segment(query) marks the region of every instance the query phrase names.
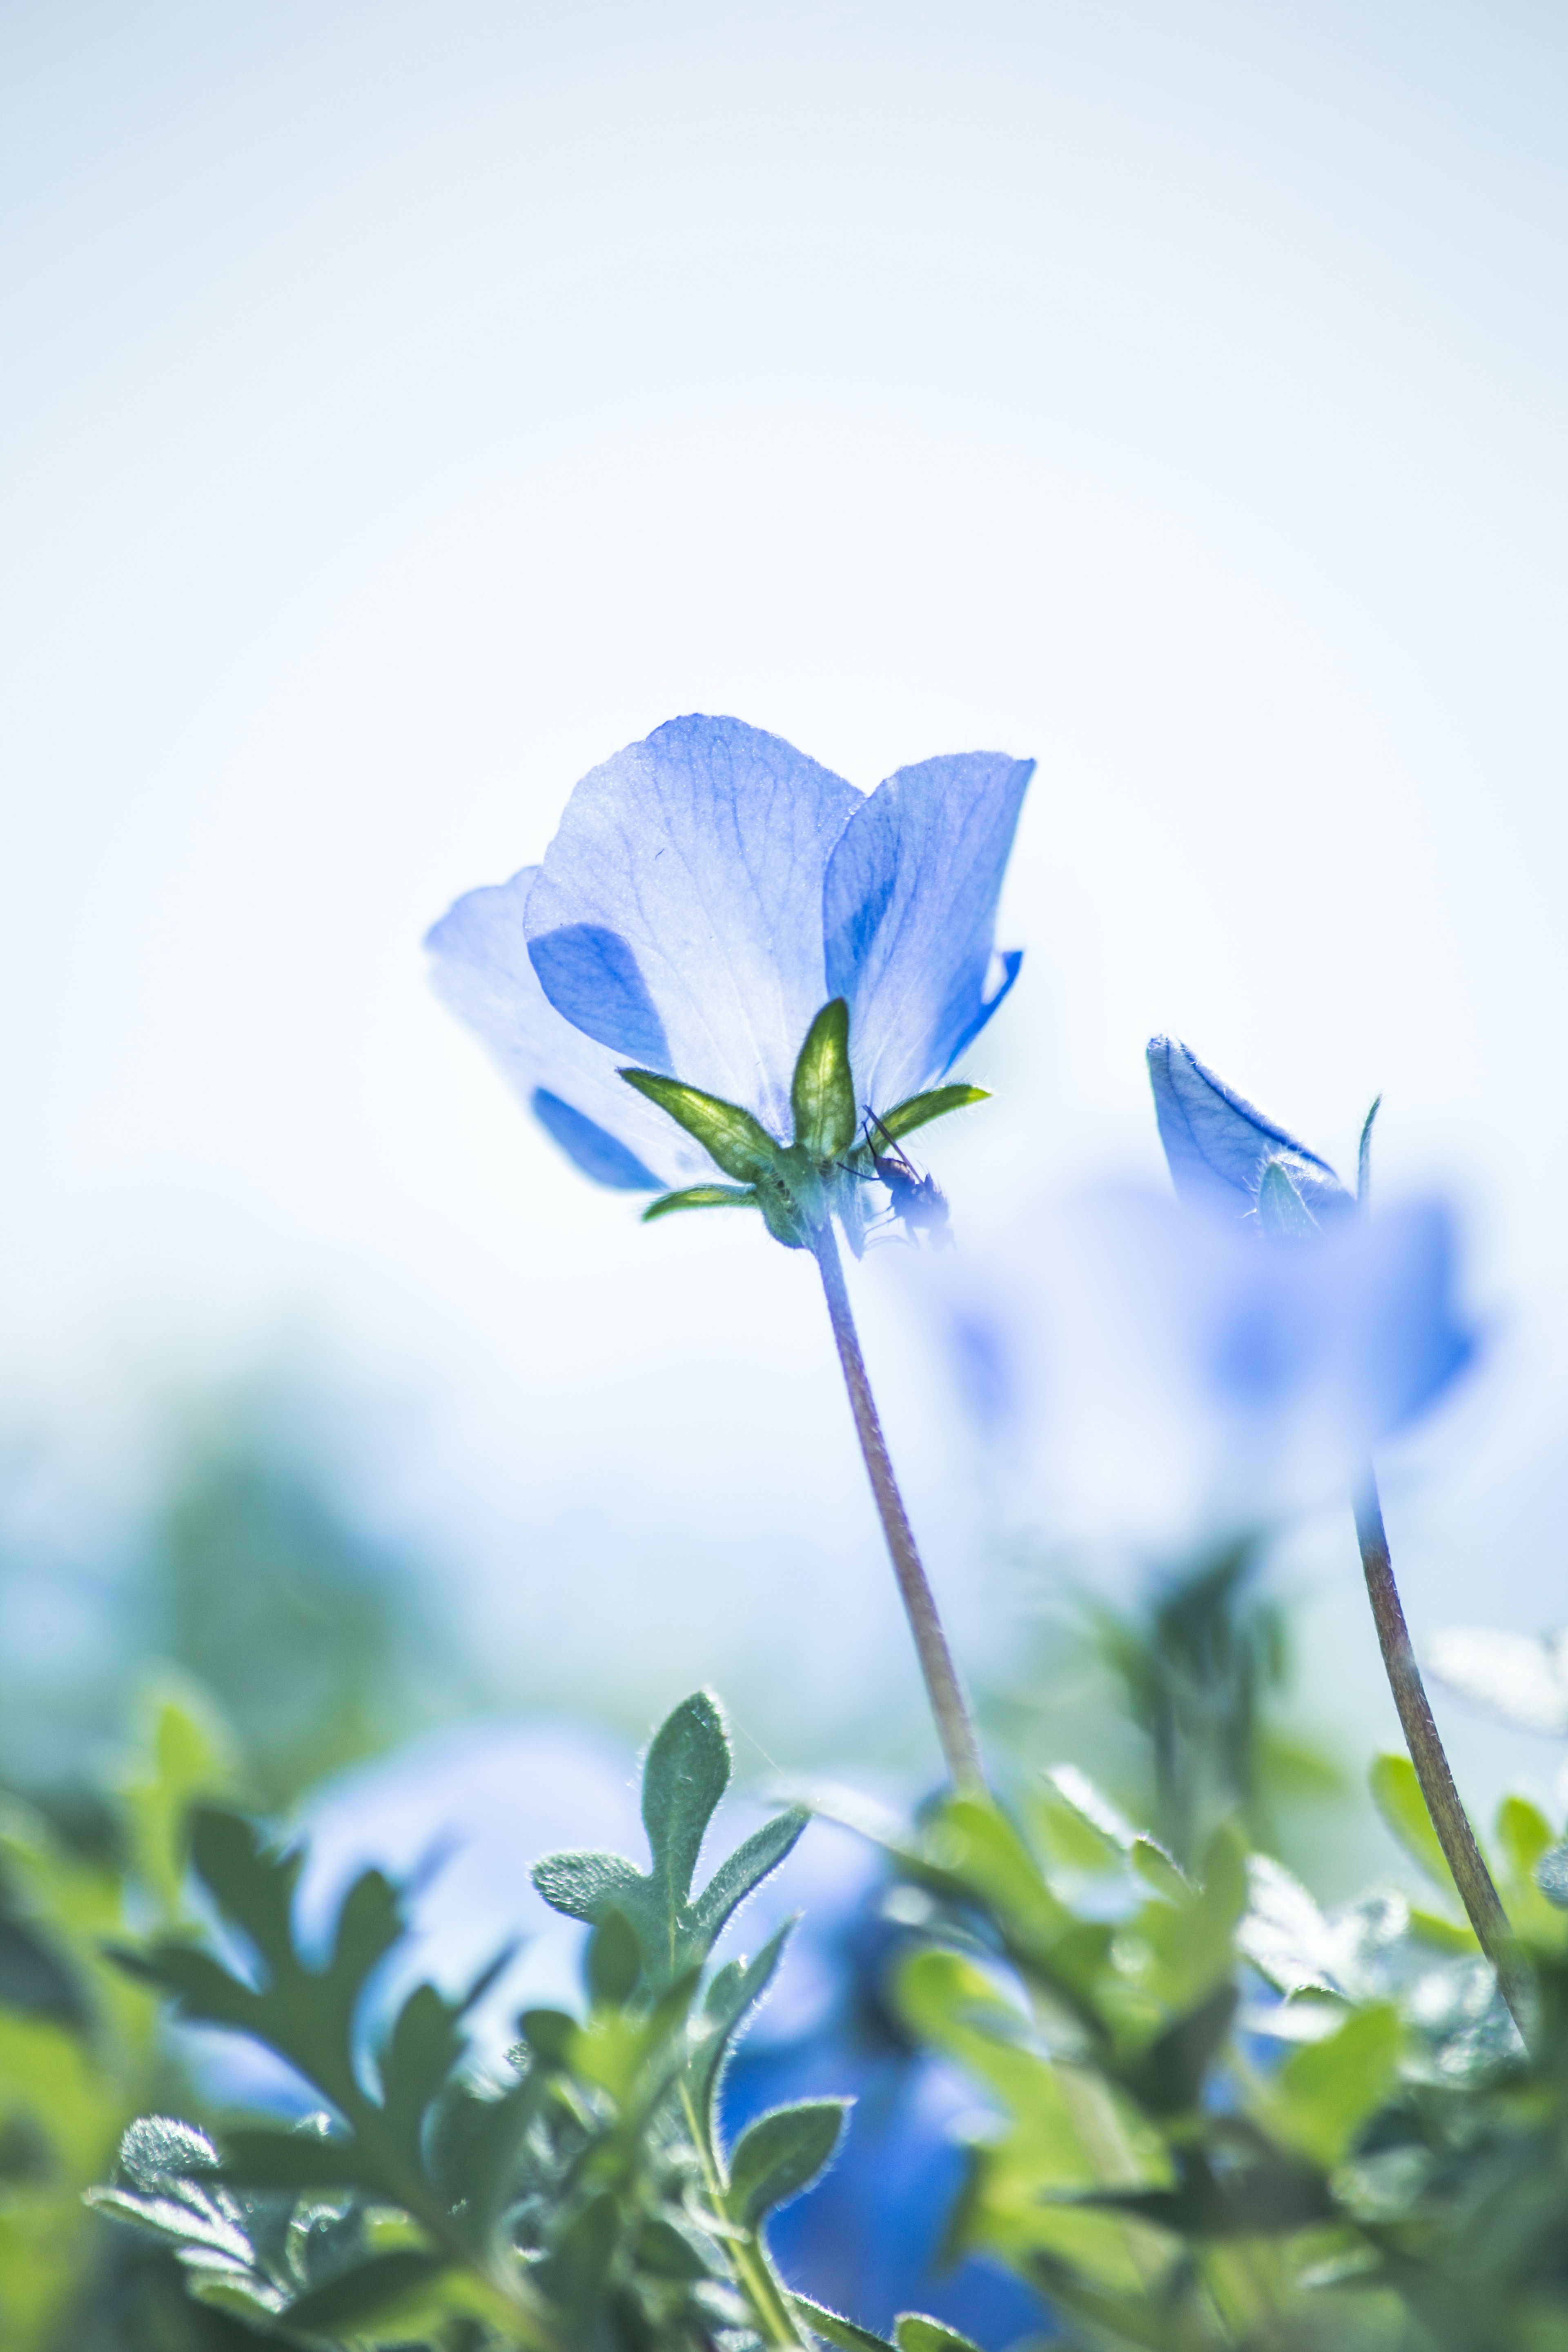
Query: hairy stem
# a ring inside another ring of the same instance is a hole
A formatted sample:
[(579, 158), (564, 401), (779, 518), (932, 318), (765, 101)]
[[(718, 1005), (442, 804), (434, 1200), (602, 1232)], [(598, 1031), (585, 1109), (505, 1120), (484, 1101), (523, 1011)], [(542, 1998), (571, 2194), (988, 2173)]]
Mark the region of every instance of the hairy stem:
[(837, 1242), (830, 1223), (826, 1221), (815, 1232), (811, 1244), (819, 1267), (834, 1335), (864, 1458), (946, 1761), (957, 1790), (969, 1795), (984, 1790), (984, 1780), (975, 1734), (937, 1608), (898, 1486), (864, 1363)]
[(1354, 1498), (1355, 1523), (1368, 1592), (1387, 1675), (1409, 1752), (1435, 1831), (1476, 1936), (1496, 1972), (1500, 1988), (1521, 2032), (1526, 2031), (1531, 1987), (1516, 1950), (1510, 1923), (1460, 1800), (1417, 1666), (1394, 1577), (1375, 1478), (1369, 1466)]

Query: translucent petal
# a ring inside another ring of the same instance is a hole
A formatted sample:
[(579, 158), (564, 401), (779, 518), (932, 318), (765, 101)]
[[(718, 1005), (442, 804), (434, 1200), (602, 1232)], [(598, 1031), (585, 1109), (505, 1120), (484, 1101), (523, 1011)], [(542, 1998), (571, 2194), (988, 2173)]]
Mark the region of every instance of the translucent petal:
[(588, 1176), (619, 1189), (662, 1190), (716, 1173), (705, 1152), (616, 1075), (622, 1056), (595, 1043), (557, 1013), (544, 995), (528, 956), (523, 917), (539, 869), (530, 866), (504, 885), (474, 890), (459, 899), (426, 936), (434, 985), (443, 1000), (479, 1036), (510, 1082), (555, 1140)]
[(885, 1109), (940, 1078), (1000, 1003), (1018, 968), (1015, 960), (988, 996), (997, 897), (1033, 764), (991, 752), (938, 758), (896, 772), (854, 811), (827, 866), (823, 918), (828, 994), (847, 996), (851, 1007), (851, 1054), (861, 1102)]
[(1329, 1164), (1228, 1087), (1178, 1040), (1162, 1036), (1150, 1040), (1147, 1055), (1161, 1138), (1177, 1194), (1196, 1204), (1237, 1215), (1249, 1214), (1255, 1207), (1262, 1171), (1268, 1160), (1281, 1160), (1299, 1194), (1314, 1214), (1348, 1208), (1352, 1199)]
[(774, 737), (729, 719), (689, 717), (672, 721), (591, 772), (575, 788), (528, 903), (527, 929), (533, 966), (551, 1002), (564, 1017), (616, 1055), (750, 1108), (783, 1140), (791, 1134), (790, 1081), (808, 1025), (828, 996), (822, 944), (823, 883), (830, 852), (862, 798), (853, 787)]

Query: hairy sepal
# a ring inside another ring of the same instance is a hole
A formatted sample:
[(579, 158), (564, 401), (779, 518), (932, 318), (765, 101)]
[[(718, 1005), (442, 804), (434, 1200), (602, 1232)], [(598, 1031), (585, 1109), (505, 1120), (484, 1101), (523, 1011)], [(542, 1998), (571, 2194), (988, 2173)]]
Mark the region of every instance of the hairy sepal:
[(816, 1161), (836, 1160), (853, 1145), (858, 1121), (849, 1053), (849, 1011), (846, 999), (836, 996), (815, 1016), (796, 1062), (792, 1085), (795, 1145)]
[(781, 1148), (748, 1110), (673, 1078), (646, 1069), (624, 1068), (617, 1074), (632, 1087), (658, 1106), (702, 1145), (723, 1172), (742, 1184), (751, 1184), (773, 1171)]

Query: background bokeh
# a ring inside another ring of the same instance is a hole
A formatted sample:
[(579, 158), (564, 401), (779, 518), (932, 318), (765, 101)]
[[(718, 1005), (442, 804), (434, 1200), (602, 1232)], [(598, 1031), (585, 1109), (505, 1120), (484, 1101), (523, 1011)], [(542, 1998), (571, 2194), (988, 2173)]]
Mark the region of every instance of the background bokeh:
[[(1159, 1168), (1140, 1049), (1169, 1027), (1344, 1165), (1379, 1087), (1383, 1182), (1449, 1187), (1464, 1213), (1485, 1368), (1386, 1473), (1416, 1631), (1463, 1620), (1533, 1628), (1562, 1617), (1568, 1234), (1561, 1211), (1563, 793), (1564, 22), (1545, 5), (1021, 0), (729, 5), (277, 0), (262, 10), (63, 4), (1, 21), (5, 837), (0, 898), (3, 1538), (0, 1770), (54, 1782), (116, 1738), (138, 1661), (173, 1654), (238, 1710), (273, 1800), (413, 1724), (542, 1711), (629, 1739), (700, 1680), (725, 1691), (748, 1771), (862, 1762), (920, 1781), (933, 1756), (811, 1284), (751, 1226), (695, 1220), (649, 1233), (559, 1159), (424, 987), (418, 938), (456, 893), (538, 856), (580, 772), (677, 711), (738, 711), (867, 785), (903, 761), (984, 743), (1040, 759), (1002, 924), (1028, 950), (1022, 984), (976, 1059), (998, 1102), (931, 1149), (963, 1232), (1053, 1181)], [(1046, 1570), (1006, 1549), (878, 1263), (862, 1283), (869, 1343), (936, 1574), (976, 1680), (1028, 1684)], [(1391, 1736), (1345, 1527), (1304, 1529), (1278, 1571), (1301, 1613), (1300, 1706), (1363, 1752)], [(1468, 1785), (1552, 1787), (1559, 1753), (1448, 1705)], [(1038, 1678), (1007, 1701), (1048, 1753), (1060, 1738)]]

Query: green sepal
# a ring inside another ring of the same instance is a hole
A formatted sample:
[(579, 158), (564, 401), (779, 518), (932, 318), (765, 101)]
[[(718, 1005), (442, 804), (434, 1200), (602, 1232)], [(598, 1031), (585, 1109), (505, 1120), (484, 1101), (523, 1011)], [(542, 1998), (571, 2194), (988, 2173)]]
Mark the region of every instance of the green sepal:
[(795, 1066), (792, 1084), (795, 1144), (818, 1161), (835, 1160), (853, 1145), (858, 1120), (849, 1055), (849, 1011), (846, 999), (837, 996), (823, 1006), (811, 1024)]
[(725, 1186), (710, 1184), (668, 1192), (652, 1202), (643, 1213), (642, 1223), (653, 1222), (676, 1212), (706, 1208), (761, 1206), (755, 1187)]
[(618, 1073), (624, 1081), (658, 1107), (700, 1143), (721, 1170), (739, 1182), (750, 1183), (773, 1170), (781, 1147), (747, 1110), (668, 1076), (638, 1068), (622, 1068)]
[(877, 1118), (883, 1138), (897, 1141), (918, 1129), (957, 1109), (973, 1106), (991, 1098), (987, 1090), (968, 1084), (952, 1084), (911, 1097)]
[(1319, 1231), (1318, 1223), (1292, 1181), (1282, 1160), (1275, 1159), (1265, 1165), (1256, 1202), (1259, 1227), (1273, 1239), (1292, 1241), (1309, 1238)]

